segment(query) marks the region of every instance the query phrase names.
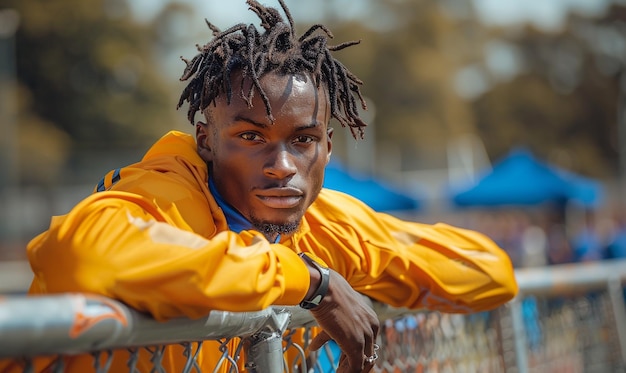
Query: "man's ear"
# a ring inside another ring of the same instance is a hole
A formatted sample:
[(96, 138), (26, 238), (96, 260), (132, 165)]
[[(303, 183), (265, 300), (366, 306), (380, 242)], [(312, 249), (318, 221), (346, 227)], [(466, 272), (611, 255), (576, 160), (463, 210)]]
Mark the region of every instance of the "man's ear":
[(195, 126), (196, 134), (197, 151), (201, 158), (207, 163), (212, 161), (211, 142), (211, 138), (210, 129), (208, 128), (208, 124), (200, 121), (198, 121)]
[(327, 148), (328, 150), (326, 164), (328, 164), (331, 158), (332, 148), (332, 136), (334, 132), (334, 128), (330, 127), (328, 127), (327, 132)]

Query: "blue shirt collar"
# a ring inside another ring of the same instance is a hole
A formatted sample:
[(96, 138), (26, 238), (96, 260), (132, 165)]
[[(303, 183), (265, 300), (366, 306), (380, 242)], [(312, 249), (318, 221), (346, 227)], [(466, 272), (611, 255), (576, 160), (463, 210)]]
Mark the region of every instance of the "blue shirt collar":
[(244, 230), (248, 230), (254, 228), (251, 222), (244, 217), (241, 213), (225, 201), (218, 191), (214, 184), (213, 179), (209, 176), (209, 188), (211, 192), (217, 203), (220, 207), (224, 213), (230, 230), (238, 233)]
[[(211, 176), (209, 178), (208, 185), (211, 193), (222, 210), (225, 215), (229, 230), (239, 233), (245, 230), (255, 230), (255, 228), (251, 222), (247, 219), (237, 210), (225, 201), (218, 191)], [(278, 243), (280, 240), (280, 235), (278, 235), (274, 243)]]

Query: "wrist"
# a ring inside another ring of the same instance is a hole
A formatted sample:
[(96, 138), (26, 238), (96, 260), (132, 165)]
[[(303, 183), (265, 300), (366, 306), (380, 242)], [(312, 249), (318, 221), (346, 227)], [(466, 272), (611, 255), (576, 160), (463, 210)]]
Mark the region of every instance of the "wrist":
[(328, 291), (330, 271), (327, 267), (323, 266), (304, 253), (300, 253), (299, 255), (304, 262), (306, 263), (309, 270), (310, 278), (310, 285), (306, 295), (300, 304), (301, 307), (305, 309), (311, 309), (317, 307), (321, 302)]
[(303, 299), (306, 300), (310, 300), (313, 296), (319, 287), (321, 283), (321, 272), (317, 268), (312, 265), (305, 262), (309, 273), (310, 280), (309, 287), (305, 296)]

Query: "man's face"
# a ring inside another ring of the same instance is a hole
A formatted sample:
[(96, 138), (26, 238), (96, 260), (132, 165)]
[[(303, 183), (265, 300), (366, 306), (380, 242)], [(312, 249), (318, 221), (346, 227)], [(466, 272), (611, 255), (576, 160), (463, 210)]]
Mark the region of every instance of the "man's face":
[[(289, 234), (295, 230), (306, 210), (319, 194), (323, 183), (324, 169), (330, 159), (332, 130), (328, 127), (330, 116), (330, 104), (323, 84), (317, 89), (310, 76), (281, 75), (269, 73), (260, 78), (260, 84), (270, 102), (274, 123), (267, 118), (266, 107), (256, 90), (250, 108), (240, 96), (241, 75), (235, 72), (232, 79), (233, 97), (229, 105), (223, 95), (217, 98), (215, 106), (211, 105), (205, 111), (206, 123), (197, 123), (196, 130), (199, 154), (209, 165), (217, 189), (224, 199), (254, 224), (256, 228), (272, 239), (278, 234)], [(250, 87), (248, 79), (243, 87)]]

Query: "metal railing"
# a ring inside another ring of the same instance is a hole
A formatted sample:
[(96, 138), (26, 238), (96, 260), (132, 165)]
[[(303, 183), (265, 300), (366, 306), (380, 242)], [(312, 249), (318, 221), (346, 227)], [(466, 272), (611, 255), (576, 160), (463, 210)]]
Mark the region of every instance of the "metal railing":
[[(378, 342), (381, 348), (374, 372), (626, 372), (626, 317), (623, 288), (626, 281), (626, 260), (516, 270), (520, 293), (513, 301), (492, 311), (468, 315), (448, 314), (392, 308), (376, 302), (371, 304), (383, 322)], [(112, 371), (114, 352), (125, 351), (127, 372), (145, 371), (141, 361), (149, 361), (153, 372), (168, 371), (164, 361), (175, 345), (185, 364), (177, 371), (276, 372), (330, 372), (337, 363), (339, 351), (330, 344), (314, 354), (306, 351), (315, 323), (309, 312), (296, 307), (273, 307), (257, 312), (236, 313), (214, 311), (204, 318), (195, 320), (181, 319), (159, 322), (112, 299), (88, 294), (62, 294), (41, 296), (10, 295), (0, 299), (0, 370), (9, 363), (17, 371), (36, 371), (38, 359), (47, 358), (49, 371), (62, 373), (71, 357), (88, 355), (92, 360), (93, 372)], [(216, 357), (209, 368), (201, 353), (210, 353)], [(209, 347), (206, 341), (218, 341)], [(297, 330), (304, 333), (296, 337)]]

